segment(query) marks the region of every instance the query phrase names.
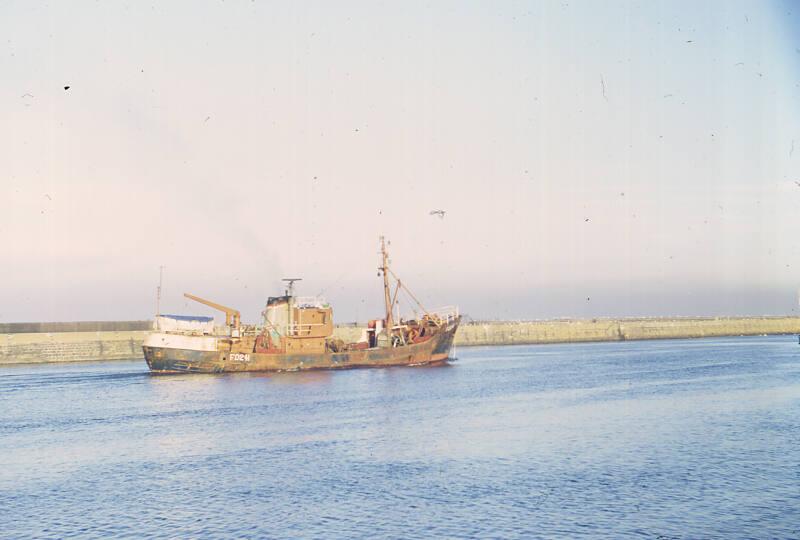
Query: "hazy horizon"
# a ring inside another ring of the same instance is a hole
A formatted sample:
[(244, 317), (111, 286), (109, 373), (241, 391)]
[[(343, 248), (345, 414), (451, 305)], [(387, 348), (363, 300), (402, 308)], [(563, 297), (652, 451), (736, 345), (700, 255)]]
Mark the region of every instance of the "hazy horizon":
[(337, 322), (362, 321), (380, 314), (382, 281), (376, 276), (379, 234), (388, 237), (394, 269), (428, 307), (457, 304), (474, 319), (563, 317), (798, 314), (800, 251), (796, 237), (800, 191), (800, 24), (791, 2), (596, 2), (421, 3), (417, 4), (247, 2), (93, 3), (6, 2), (1, 5), (0, 94), (2, 185), (0, 322), (152, 318), (160, 265), (165, 266), (161, 312), (214, 314), (181, 296), (185, 291), (241, 309), (245, 322), (256, 322), (267, 298), (282, 293), (282, 277), (302, 277), (299, 294), (323, 293), (332, 303)]

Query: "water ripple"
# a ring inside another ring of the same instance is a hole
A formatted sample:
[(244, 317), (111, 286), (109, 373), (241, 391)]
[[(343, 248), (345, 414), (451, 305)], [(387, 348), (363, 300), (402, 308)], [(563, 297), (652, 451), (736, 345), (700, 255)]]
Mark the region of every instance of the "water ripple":
[(371, 370), (305, 374), (151, 377), (140, 362), (0, 368), (0, 532), (8, 538), (381, 538), (795, 538), (800, 536), (800, 448), (800, 352), (791, 338), (762, 338), (459, 349), (460, 362), (449, 368)]

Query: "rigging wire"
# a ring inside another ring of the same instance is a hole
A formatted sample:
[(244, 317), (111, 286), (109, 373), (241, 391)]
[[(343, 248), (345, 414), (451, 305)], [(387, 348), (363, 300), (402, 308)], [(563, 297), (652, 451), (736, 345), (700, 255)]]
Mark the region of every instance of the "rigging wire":
[(337, 285), (348, 271), (349, 270), (345, 270), (332, 282), (330, 282), (323, 287), (317, 294), (317, 296), (322, 296), (325, 291)]
[[(407, 286), (403, 284), (402, 287), (404, 290), (411, 298), (422, 310), (426, 314), (430, 313), (413, 294), (408, 288)], [(392, 270), (387, 268), (390, 274), (400, 283), (399, 279)]]

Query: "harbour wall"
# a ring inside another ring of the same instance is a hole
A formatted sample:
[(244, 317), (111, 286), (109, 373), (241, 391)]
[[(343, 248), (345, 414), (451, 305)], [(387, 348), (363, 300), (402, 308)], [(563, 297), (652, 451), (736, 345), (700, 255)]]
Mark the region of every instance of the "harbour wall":
[(460, 327), (456, 339), (456, 345), (464, 346), (477, 345), (496, 345), (639, 340), (656, 339), (668, 339), (785, 334), (800, 333), (800, 317), (727, 317), (723, 318), (661, 318), (558, 320), (523, 322), (492, 322), (467, 324)]
[(131, 331), (57, 332), (0, 334), (0, 365), (11, 364), (116, 360), (143, 358), (142, 344), (147, 331)]
[[(592, 319), (570, 320), (547, 320), (518, 322), (494, 321), (465, 323), (460, 326), (455, 341), (456, 346), (501, 345), (588, 342), (711, 337), (772, 334), (800, 334), (800, 317), (777, 317), (770, 317)], [(152, 323), (148, 321), (123, 321), (117, 322), (44, 323), (16, 323), (0, 324), (0, 364), (16, 364), (137, 359), (142, 358), (141, 344)], [(346, 341), (356, 341), (363, 330), (356, 325), (343, 325), (335, 328), (335, 336)]]
[(89, 332), (148, 331), (153, 327), (153, 322), (148, 320), (141, 321), (90, 321), (68, 322), (39, 322), (17, 323), (0, 323), (0, 334), (41, 333)]

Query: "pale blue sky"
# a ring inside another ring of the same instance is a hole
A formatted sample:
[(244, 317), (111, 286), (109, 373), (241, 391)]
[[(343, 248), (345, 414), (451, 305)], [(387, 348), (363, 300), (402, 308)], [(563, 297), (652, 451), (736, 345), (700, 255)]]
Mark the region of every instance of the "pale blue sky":
[[(257, 2), (5, 2), (0, 5), (0, 121), (2, 284), (0, 291), (0, 321), (143, 318), (153, 315), (159, 264), (166, 265), (163, 311), (205, 313), (180, 299), (184, 290), (241, 308), (246, 319), (255, 321), (268, 295), (279, 293), (281, 276), (303, 276), (302, 293), (325, 292), (339, 320), (365, 319), (379, 313), (380, 281), (375, 275), (378, 234), (389, 236), (395, 269), (430, 306), (455, 303), (474, 318), (796, 313), (800, 263), (797, 228), (800, 199), (800, 14), (787, 2), (456, 2), (407, 3)], [(446, 209), (445, 219), (428, 215), (431, 209)]]

